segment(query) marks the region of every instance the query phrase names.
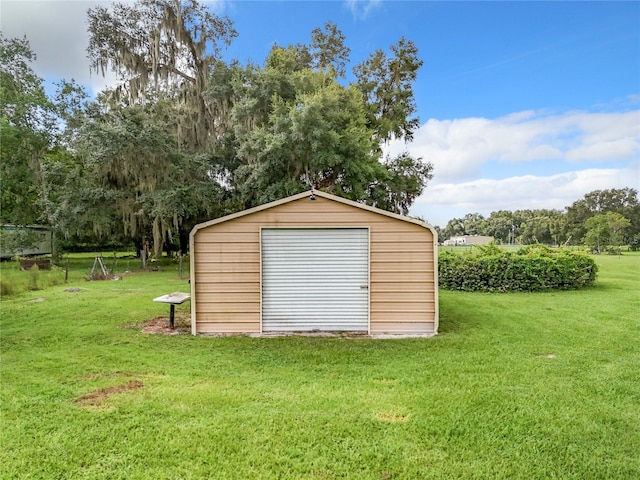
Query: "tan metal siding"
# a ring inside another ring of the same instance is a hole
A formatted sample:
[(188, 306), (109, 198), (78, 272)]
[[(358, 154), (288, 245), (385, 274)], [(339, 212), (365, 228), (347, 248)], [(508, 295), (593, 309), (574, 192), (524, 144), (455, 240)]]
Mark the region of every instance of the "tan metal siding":
[(253, 313), (258, 314), (260, 311), (260, 303), (243, 301), (237, 302), (223, 301), (227, 299), (225, 294), (223, 298), (217, 302), (208, 302), (200, 300), (199, 305), (200, 311), (214, 313)]
[[(375, 284), (378, 283), (393, 284), (406, 283), (424, 283), (433, 281), (434, 276), (432, 271), (428, 270), (417, 272), (391, 272), (379, 271), (376, 267), (375, 271), (376, 264), (371, 264), (371, 283)], [(398, 288), (396, 291), (403, 291)]]
[[(219, 272), (214, 275), (199, 270), (195, 275), (195, 284), (208, 282), (218, 284), (249, 283), (260, 283), (260, 276), (259, 272), (246, 272), (242, 271), (230, 272)], [(203, 265), (198, 264), (197, 268), (199, 268)]]
[(436, 328), (437, 308), (437, 295), (434, 281), (436, 268), (432, 232), (425, 227), (321, 197), (312, 202), (306, 197), (205, 227), (195, 232), (192, 250), (192, 292), (196, 298), (193, 304), (193, 315), (196, 319), (195, 331), (199, 333), (243, 332), (260, 332), (260, 227), (370, 227), (370, 333), (413, 334), (433, 333)]
[[(213, 321), (202, 320), (198, 320), (197, 329), (197, 333), (206, 334), (237, 333), (260, 333), (260, 322), (243, 322), (243, 317), (229, 317), (229, 321), (225, 322), (216, 317)], [(207, 318), (204, 314), (203, 316)]]
[(204, 263), (212, 263), (233, 264), (250, 263), (259, 264), (260, 260), (260, 256), (255, 252), (250, 251), (220, 252), (204, 252), (200, 251), (198, 255), (199, 262)]
[(243, 243), (238, 241), (234, 241), (229, 243), (207, 243), (200, 238), (196, 250), (199, 254), (208, 252), (213, 253), (238, 253), (249, 252), (251, 251), (253, 242), (251, 241)]
[(385, 322), (381, 321), (376, 323), (375, 326), (372, 325), (371, 335), (387, 334), (402, 335), (427, 335), (435, 333), (434, 328), (434, 323), (432, 322), (428, 323), (423, 321), (415, 322), (411, 322), (405, 321), (401, 323), (393, 322)]
[(425, 293), (424, 291), (416, 290), (409, 291), (405, 290), (396, 291), (396, 290), (393, 286), (391, 291), (375, 291), (376, 304), (380, 306), (390, 303), (399, 302), (408, 303), (415, 302), (416, 298), (417, 297), (422, 299), (422, 301), (429, 302), (430, 305), (433, 305), (434, 299), (434, 292), (429, 291)]

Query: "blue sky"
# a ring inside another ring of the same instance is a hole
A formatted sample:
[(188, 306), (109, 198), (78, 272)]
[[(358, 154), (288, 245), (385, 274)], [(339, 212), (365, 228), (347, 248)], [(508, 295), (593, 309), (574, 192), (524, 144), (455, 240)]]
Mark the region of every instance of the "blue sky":
[[(311, 30), (331, 20), (344, 32), (354, 65), (377, 49), (386, 49), (403, 35), (415, 43), (424, 62), (414, 89), (421, 125), (411, 145), (391, 144), (385, 148), (391, 154), (405, 149), (435, 164), (434, 179), (411, 212), (443, 227), (449, 219), (477, 211), (486, 216), (496, 209), (563, 208), (590, 191), (604, 188), (640, 187), (640, 2), (467, 2), (341, 1), (318, 2), (270, 1), (229, 1), (210, 3), (212, 10), (232, 18), (239, 35), (225, 56), (261, 64), (273, 44), (308, 43)], [(87, 41), (83, 13), (98, 2), (47, 0), (0, 1), (0, 21), (4, 35), (11, 37), (27, 35), (38, 56), (36, 71), (44, 78), (72, 77), (96, 90), (106, 84), (104, 79), (90, 76), (84, 52)]]

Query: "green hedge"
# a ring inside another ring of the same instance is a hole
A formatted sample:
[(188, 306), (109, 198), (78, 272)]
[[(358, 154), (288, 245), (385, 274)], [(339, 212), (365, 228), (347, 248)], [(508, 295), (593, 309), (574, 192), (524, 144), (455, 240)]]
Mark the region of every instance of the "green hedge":
[(493, 245), (484, 247), (478, 247), (475, 252), (469, 252), (461, 254), (448, 251), (442, 252), (439, 256), (439, 286), (445, 289), (471, 291), (496, 291), (500, 292), (513, 291), (540, 291), (558, 289), (573, 289), (593, 285), (597, 272), (597, 264), (588, 254), (562, 249), (552, 249), (539, 245), (523, 247), (517, 251), (505, 251)]

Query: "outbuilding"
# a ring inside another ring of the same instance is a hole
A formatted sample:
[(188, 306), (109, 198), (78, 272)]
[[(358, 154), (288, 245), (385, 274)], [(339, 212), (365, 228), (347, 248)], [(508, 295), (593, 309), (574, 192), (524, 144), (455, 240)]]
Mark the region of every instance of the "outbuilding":
[(192, 334), (310, 332), (321, 331), (358, 332), (371, 335), (435, 335), (438, 329), (437, 239), (436, 230), (422, 221), (392, 213), (319, 191), (309, 191), (197, 225), (190, 234)]

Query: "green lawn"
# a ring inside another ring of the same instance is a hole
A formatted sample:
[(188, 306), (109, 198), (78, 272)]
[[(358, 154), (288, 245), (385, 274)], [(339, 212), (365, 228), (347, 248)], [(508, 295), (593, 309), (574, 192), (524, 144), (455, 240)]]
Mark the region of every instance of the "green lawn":
[[(489, 294), (440, 291), (441, 335), (431, 339), (381, 340), (338, 338), (215, 338), (142, 334), (137, 323), (168, 313), (168, 306), (151, 302), (152, 297), (189, 287), (178, 277), (176, 264), (157, 272), (125, 274), (122, 281), (86, 282), (81, 278), (91, 266), (76, 259), (70, 283), (1, 299), (1, 479), (168, 479), (209, 478), (232, 479), (432, 479), (640, 479), (640, 254), (597, 257), (601, 272), (596, 287), (578, 291), (526, 294)], [(188, 310), (188, 303), (177, 308), (183, 316)], [(77, 292), (64, 292), (70, 286), (84, 289)]]

